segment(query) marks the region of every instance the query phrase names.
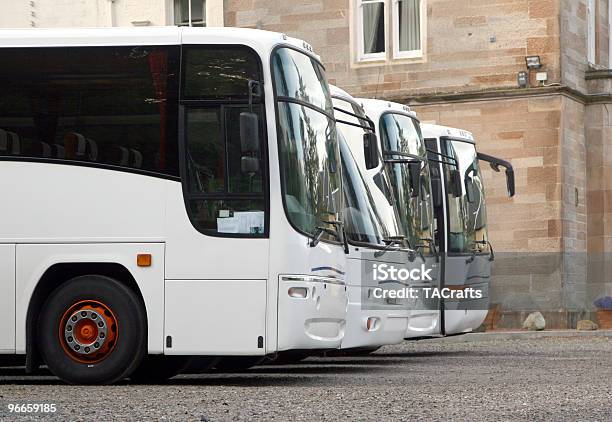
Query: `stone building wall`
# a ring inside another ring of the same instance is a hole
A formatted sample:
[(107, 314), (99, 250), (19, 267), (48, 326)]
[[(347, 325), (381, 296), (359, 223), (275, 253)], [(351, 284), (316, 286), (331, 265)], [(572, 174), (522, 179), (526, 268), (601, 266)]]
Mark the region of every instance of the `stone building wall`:
[[(517, 270), (516, 265), (497, 263), (492, 288), (495, 304), (501, 308), (499, 326), (516, 327), (526, 311), (543, 310), (553, 326), (567, 327), (591, 308), (592, 299), (612, 291), (612, 245), (612, 74), (609, 53), (610, 49), (608, 0), (596, 0), (596, 61), (590, 66), (587, 59), (587, 0), (426, 0), (426, 30), (424, 57), (363, 63), (356, 60), (355, 1), (349, 0), (207, 0), (208, 24), (247, 27), (283, 32), (310, 42), (326, 65), (330, 80), (356, 96), (384, 98), (412, 105), (422, 120), (472, 130), (481, 151), (511, 160), (516, 169), (517, 195), (512, 199), (506, 198), (504, 178), (486, 171), (490, 237), (499, 254), (518, 253), (543, 258)], [(0, 0), (0, 27), (127, 26), (172, 24), (172, 0), (40, 0), (26, 1)], [(517, 88), (517, 72), (526, 70), (525, 57), (529, 55), (539, 55), (548, 76), (547, 87), (536, 87), (535, 72), (530, 73), (532, 89)]]
[(427, 25), (428, 31), (425, 56), (421, 59), (377, 62), (364, 64), (354, 60), (355, 39), (351, 28), (355, 13), (352, 0), (310, 0), (300, 2), (298, 7), (294, 2), (279, 0), (226, 0), (226, 25), (231, 26), (250, 27), (283, 32), (306, 40), (313, 45), (327, 67), (329, 77), (354, 95), (394, 98), (433, 93), (475, 91), (505, 87), (516, 88), (517, 72), (525, 69), (525, 55), (539, 54), (548, 72), (550, 82), (559, 82), (560, 77), (558, 0), (504, 0), (488, 1), (446, 0), (427, 0)]

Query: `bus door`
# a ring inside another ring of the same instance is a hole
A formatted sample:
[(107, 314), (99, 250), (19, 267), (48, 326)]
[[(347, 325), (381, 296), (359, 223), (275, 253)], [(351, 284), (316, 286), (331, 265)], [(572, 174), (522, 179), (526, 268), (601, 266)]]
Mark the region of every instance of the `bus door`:
[(246, 46), (218, 46), (184, 45), (182, 49), (182, 81), (179, 111), (180, 154), (182, 186), (176, 186), (168, 196), (166, 258), (165, 321), (165, 354), (260, 355), (265, 353), (267, 290), (269, 259), (269, 189), (263, 86), (263, 68), (258, 55)]

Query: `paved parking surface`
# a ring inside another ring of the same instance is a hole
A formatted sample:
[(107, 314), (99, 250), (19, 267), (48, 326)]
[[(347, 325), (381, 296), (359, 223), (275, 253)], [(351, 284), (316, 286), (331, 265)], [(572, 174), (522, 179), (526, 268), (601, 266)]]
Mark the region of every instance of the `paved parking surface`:
[(58, 411), (54, 418), (74, 420), (136, 420), (140, 419), (217, 421), (222, 420), (331, 420), (497, 420), (501, 418), (519, 420), (612, 420), (612, 337), (588, 337), (584, 338), (552, 338), (458, 342), (440, 340), (412, 342), (386, 347), (371, 355), (362, 357), (311, 358), (298, 365), (258, 367), (241, 374), (212, 374), (178, 377), (163, 385), (152, 386), (127, 384), (105, 387), (81, 387), (64, 385), (51, 376), (25, 377), (18, 368), (0, 368), (0, 420), (27, 419), (8, 414), (7, 403), (56, 403)]

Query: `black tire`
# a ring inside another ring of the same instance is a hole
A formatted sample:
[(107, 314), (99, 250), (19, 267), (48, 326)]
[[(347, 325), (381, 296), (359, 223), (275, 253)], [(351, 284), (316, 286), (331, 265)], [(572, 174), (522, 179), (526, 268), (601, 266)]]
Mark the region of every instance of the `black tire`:
[[(53, 291), (44, 304), (38, 319), (37, 332), (38, 349), (51, 372), (64, 381), (73, 384), (112, 384), (130, 375), (141, 362), (147, 349), (147, 330), (146, 315), (143, 302), (130, 288), (109, 277), (93, 275), (75, 277), (64, 283)], [(69, 354), (67, 342), (61, 335), (61, 329), (65, 316), (72, 307), (85, 301), (95, 301), (103, 304), (111, 311), (116, 323), (116, 336), (111, 348), (100, 361), (93, 362), (79, 361)]]
[(136, 383), (151, 384), (163, 383), (169, 379), (184, 372), (191, 362), (191, 357), (181, 356), (147, 355), (143, 360), (139, 366), (130, 374), (130, 379)]
[(265, 358), (264, 356), (230, 356), (221, 358), (219, 362), (214, 365), (215, 370), (222, 372), (239, 372), (244, 371), (263, 362)]

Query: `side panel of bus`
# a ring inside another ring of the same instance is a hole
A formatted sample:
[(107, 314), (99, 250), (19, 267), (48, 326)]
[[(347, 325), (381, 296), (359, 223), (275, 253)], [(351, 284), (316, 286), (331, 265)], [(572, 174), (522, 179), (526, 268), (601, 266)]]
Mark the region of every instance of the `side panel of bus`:
[(13, 353), (15, 349), (15, 245), (8, 244), (4, 244), (0, 246), (0, 354), (7, 353)]
[[(27, 313), (32, 295), (44, 273), (55, 264), (68, 263), (72, 264), (87, 263), (107, 263), (118, 264), (127, 269), (135, 280), (144, 302), (147, 315), (148, 339), (148, 348), (150, 353), (161, 353), (163, 337), (163, 319), (164, 243), (83, 243), (81, 244), (23, 244), (17, 245), (16, 255), (17, 259), (16, 269), (17, 289), (16, 293), (17, 315), (17, 342), (16, 347), (17, 353), (25, 353), (26, 349), (25, 341), (26, 337), (25, 329)], [(137, 254), (150, 254), (152, 258), (151, 266), (141, 268), (137, 264)]]

